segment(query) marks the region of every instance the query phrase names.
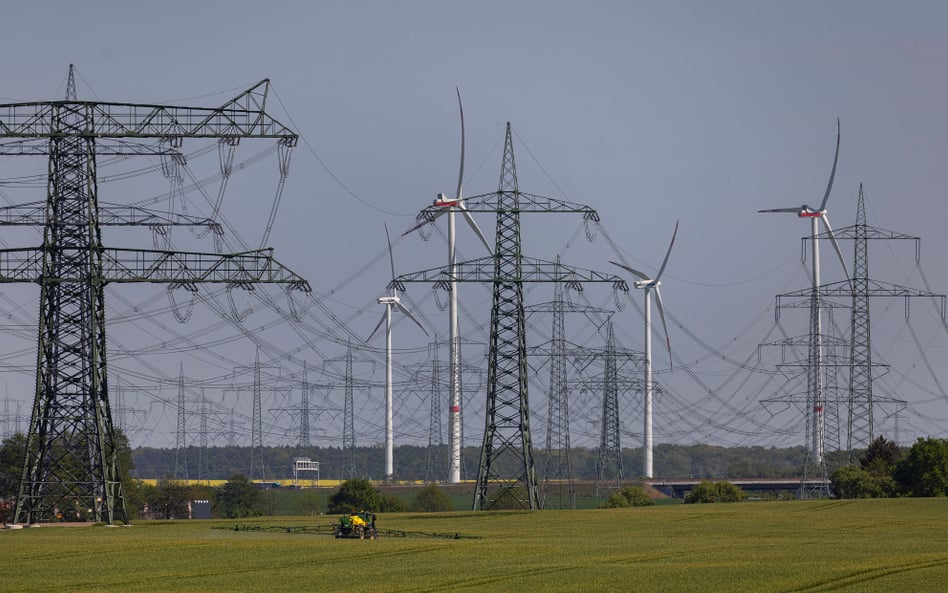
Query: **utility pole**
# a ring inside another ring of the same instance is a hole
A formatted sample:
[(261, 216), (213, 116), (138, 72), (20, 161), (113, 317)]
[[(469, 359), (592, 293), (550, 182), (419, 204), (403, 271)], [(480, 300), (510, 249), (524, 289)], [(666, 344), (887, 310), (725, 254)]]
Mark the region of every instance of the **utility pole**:
[(264, 111), (269, 82), (263, 81), (217, 108), (75, 100), (74, 80), (67, 85), (67, 100), (0, 104), (0, 154), (7, 156), (47, 156), (49, 170), (45, 207), (30, 204), (2, 209), (0, 223), (44, 227), (42, 246), (0, 250), (0, 282), (32, 282), (41, 286), (36, 388), (15, 515), (16, 523), (38, 523), (52, 520), (57, 508), (90, 510), (88, 519), (108, 523), (129, 521), (116, 460), (116, 446), (108, 390), (106, 343), (105, 285), (111, 283), (162, 283), (194, 290), (202, 283), (226, 283), (246, 287), (259, 283), (276, 283), (308, 292), (308, 283), (273, 259), (271, 249), (227, 254), (112, 248), (102, 243), (102, 226), (141, 224), (207, 226), (209, 222), (129, 208), (100, 208), (96, 161), (101, 156), (180, 155), (177, 148), (185, 138), (268, 138), (277, 140), (284, 163), (299, 137)]

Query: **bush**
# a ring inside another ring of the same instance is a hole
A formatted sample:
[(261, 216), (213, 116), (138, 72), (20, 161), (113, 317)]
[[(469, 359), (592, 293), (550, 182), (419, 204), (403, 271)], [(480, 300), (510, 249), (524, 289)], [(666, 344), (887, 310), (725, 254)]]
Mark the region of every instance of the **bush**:
[(830, 477), (833, 494), (839, 498), (880, 498), (892, 496), (897, 486), (894, 481), (889, 475), (879, 475), (861, 467), (849, 465), (838, 468)]
[(718, 482), (702, 481), (683, 500), (684, 504), (702, 503), (733, 502), (740, 502), (744, 500), (746, 495), (741, 488), (729, 482), (724, 481)]
[(452, 506), (449, 498), (438, 486), (431, 484), (423, 488), (414, 498), (411, 504), (410, 509), (417, 512), (440, 512), (452, 510)]
[(635, 486), (626, 486), (614, 493), (604, 502), (600, 506), (600, 508), (623, 508), (655, 505), (654, 502), (642, 488)]
[(220, 517), (231, 518), (239, 518), (257, 516), (262, 514), (260, 493), (250, 480), (242, 474), (236, 473), (222, 487), (217, 497), (217, 512)]
[(397, 496), (386, 494), (379, 494), (379, 504), (378, 508), (379, 512), (404, 512), (408, 510), (408, 506), (406, 502)]
[(336, 492), (329, 497), (328, 506), (328, 512), (334, 514), (343, 514), (365, 510), (380, 513), (382, 500), (373, 485), (367, 480), (358, 478), (345, 481)]
[(306, 490), (301, 492), (294, 502), (294, 512), (299, 515), (317, 515), (321, 514), (323, 506), (322, 498), (317, 490)]

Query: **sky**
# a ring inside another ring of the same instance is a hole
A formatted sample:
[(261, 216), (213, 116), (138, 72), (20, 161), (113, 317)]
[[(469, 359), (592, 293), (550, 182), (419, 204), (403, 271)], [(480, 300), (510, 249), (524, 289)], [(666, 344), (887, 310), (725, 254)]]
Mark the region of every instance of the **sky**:
[[(310, 281), (314, 291), (302, 324), (294, 324), (250, 296), (237, 295), (233, 309), (253, 309), (241, 323), (221, 321), (231, 302), (217, 290), (218, 310), (199, 298), (187, 323), (179, 324), (164, 289), (109, 287), (110, 389), (124, 393), (122, 420), (136, 445), (175, 446), (178, 376), (185, 375), (188, 443), (196, 443), (202, 387), (213, 445), (248, 440), (248, 372), (258, 348), (275, 387), (264, 395), (265, 444), (291, 443), (298, 435), (302, 360), (322, 403), (312, 420), (313, 443), (339, 447), (345, 341), (355, 339), (357, 441), (380, 443), (384, 341), (364, 342), (379, 318), (389, 272), (383, 224), (390, 228), (398, 274), (445, 265), (444, 224), (425, 243), (416, 234), (400, 237), (438, 192), (453, 193), (458, 176), (459, 130), (455, 86), (463, 98), (466, 129), (465, 196), (491, 192), (497, 188), (505, 124), (512, 124), (520, 190), (592, 206), (602, 217), (595, 242), (586, 242), (584, 222), (572, 215), (523, 215), (523, 251), (530, 256), (612, 273), (615, 258), (653, 273), (660, 264), (677, 220), (680, 230), (662, 284), (674, 357), (656, 356), (655, 367), (665, 391), (656, 401), (656, 441), (743, 445), (804, 444), (801, 383), (776, 371), (780, 350), (757, 345), (807, 332), (806, 312), (785, 309), (775, 324), (775, 295), (808, 288), (810, 258), (801, 263), (800, 239), (810, 231), (806, 221), (789, 215), (757, 214), (757, 209), (820, 204), (832, 164), (838, 117), (841, 130), (840, 157), (827, 215), (837, 229), (854, 224), (859, 185), (864, 185), (869, 225), (922, 238), (920, 268), (910, 244), (878, 241), (869, 246), (871, 278), (939, 293), (948, 292), (945, 190), (942, 173), (948, 148), (946, 6), (939, 2), (452, 2), (164, 2), (159, 5), (94, 1), (21, 3), (7, 8), (3, 50), (1, 103), (62, 98), (69, 64), (75, 64), (79, 99), (214, 107), (266, 77), (272, 81), (267, 111), (301, 135), (271, 233), (265, 232), (278, 181), (276, 158), (266, 141), (241, 143), (224, 204), (231, 247), (256, 248), (265, 235), (278, 260)], [(907, 323), (902, 301), (872, 300), (874, 358), (893, 365), (874, 389), (886, 402), (875, 411), (876, 432), (906, 443), (923, 436), (948, 437), (948, 332), (932, 302), (913, 301)], [(4, 285), (0, 313), (7, 315), (4, 409), (7, 433), (16, 414), (24, 424), (32, 399), (37, 299), (35, 287)], [(424, 370), (431, 367), (430, 339), (402, 320), (395, 324), (397, 399), (396, 444), (426, 444), (430, 428)], [(490, 288), (463, 284), (465, 355), (471, 365), (464, 444), (478, 445), (483, 424), (483, 346), (488, 334)], [(169, 183), (153, 163), (118, 163), (101, 163), (100, 200), (168, 208)], [(570, 397), (573, 443), (596, 446), (600, 434), (595, 388), (576, 384)], [(200, 213), (218, 191), (216, 149), (189, 155), (189, 175), (208, 180), (174, 205)], [(429, 286), (411, 285), (406, 300), (433, 335), (446, 333), (447, 319)], [(635, 292), (613, 319), (622, 346), (642, 350), (641, 293)], [(545, 362), (531, 357), (537, 380), (530, 394), (535, 443), (546, 433)], [(622, 395), (623, 446), (636, 446), (641, 437), (641, 395)], [(568, 338), (581, 346), (602, 347), (602, 332), (590, 319), (569, 317)], [(45, 199), (44, 183), (0, 184), (4, 205)], [(45, 171), (45, 162), (3, 156), (0, 180)], [(533, 313), (528, 340), (537, 346), (549, 339), (550, 319)], [(149, 248), (145, 230), (109, 232), (107, 240)], [(612, 288), (588, 286), (587, 303), (614, 309)], [(823, 280), (839, 281), (843, 274), (828, 245), (823, 247)], [(480, 257), (476, 240), (462, 226), (458, 241), (462, 258)], [(37, 233), (6, 232), (4, 246), (36, 245)], [(551, 300), (553, 287), (539, 284), (528, 290), (528, 305)], [(492, 240), (494, 220), (480, 213), (477, 223)], [(848, 325), (848, 309), (834, 311), (839, 327)], [(108, 175), (151, 165), (151, 172)], [(195, 142), (182, 148), (185, 154), (209, 145)], [(199, 240), (176, 237), (178, 249)], [(852, 245), (841, 245), (851, 268)]]

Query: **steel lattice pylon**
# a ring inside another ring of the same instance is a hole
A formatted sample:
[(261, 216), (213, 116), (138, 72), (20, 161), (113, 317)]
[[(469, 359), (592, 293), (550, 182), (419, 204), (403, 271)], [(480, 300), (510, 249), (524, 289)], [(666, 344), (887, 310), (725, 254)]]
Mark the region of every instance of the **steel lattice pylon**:
[(605, 368), (603, 380), (603, 395), (600, 443), (596, 477), (596, 497), (602, 497), (601, 489), (608, 490), (607, 483), (614, 483), (616, 487), (620, 486), (623, 478), (623, 468), (620, 435), (618, 405), (618, 376), (616, 356), (616, 348), (612, 321), (607, 322), (607, 339), (604, 353)]
[(868, 237), (864, 205), (864, 197), (862, 185), (860, 183), (856, 222), (853, 228), (854, 250), (853, 285), (851, 319), (851, 336), (848, 427), (847, 434), (847, 450), (851, 453), (854, 447), (867, 448), (873, 438), (873, 415), (872, 370), (869, 306)]
[(909, 311), (908, 302), (910, 298), (933, 298), (941, 301), (941, 318), (945, 318), (945, 295), (877, 281), (870, 278), (868, 240), (911, 240), (915, 242), (915, 255), (916, 265), (920, 260), (920, 238), (905, 234), (869, 226), (866, 220), (863, 187), (860, 183), (855, 225), (836, 230), (836, 238), (854, 240), (854, 266), (851, 294), (847, 294), (843, 285), (833, 284), (827, 286), (823, 294), (834, 297), (852, 297), (851, 330), (850, 375), (848, 399), (847, 446), (849, 460), (853, 461), (853, 452), (868, 447), (874, 438), (874, 407), (883, 402), (904, 405), (902, 401), (873, 393), (872, 384), (878, 367), (887, 368), (872, 361), (870, 297), (900, 297), (906, 299), (906, 319)]
[[(547, 458), (543, 474), (543, 508), (548, 508), (548, 499), (554, 484), (559, 485), (558, 508), (575, 508), (575, 492), (571, 459), (569, 409), (569, 393), (567, 381), (567, 372), (564, 288), (562, 283), (554, 283), (554, 298), (552, 302), (552, 314), (553, 318), (550, 363), (550, 380), (548, 402), (548, 421), (545, 446)], [(563, 485), (567, 491), (563, 496)]]
[[(517, 183), (511, 128), (508, 121), (499, 187), (495, 193), (477, 195), (464, 200), (467, 212), (496, 212), (495, 256), (399, 276), (392, 281), (397, 285), (410, 282), (430, 282), (448, 289), (452, 282), (491, 282), (493, 289), (485, 429), (473, 505), (475, 510), (509, 507), (539, 509), (539, 496), (529, 420), (523, 286), (524, 282), (562, 282), (576, 286), (584, 282), (609, 282), (617, 289), (629, 291), (626, 282), (617, 276), (524, 257), (521, 250), (520, 213), (582, 213), (586, 221), (598, 221), (598, 214), (587, 206), (520, 192)], [(441, 210), (438, 205), (424, 209), (416, 218), (420, 221), (433, 221)]]
[(439, 356), (439, 344), (436, 340), (431, 347), (432, 357), (429, 410), (429, 431), (428, 446), (426, 454), (425, 483), (430, 483), (445, 480), (447, 473), (446, 463), (447, 459), (447, 452), (443, 437), (441, 417), (441, 403), (442, 397), (441, 368)]
[(345, 362), (345, 385), (343, 423), (343, 475), (348, 479), (356, 477), (355, 443), (354, 420), (354, 403), (352, 346), (350, 341), (347, 346)]
[[(97, 155), (169, 155), (182, 138), (276, 138), (285, 150), (296, 144), (297, 135), (264, 112), (269, 81), (264, 81), (219, 108), (207, 108), (76, 101), (74, 80), (69, 81), (66, 101), (32, 102), (0, 105), (0, 155), (48, 155), (47, 199), (42, 212), (19, 205), (0, 215), (0, 223), (44, 226), (42, 247), (0, 250), (0, 282), (35, 282), (41, 286), (35, 394), (14, 521), (29, 524), (53, 520), (58, 515), (110, 523), (128, 520), (117, 462), (117, 445), (108, 396), (104, 286), (113, 282), (153, 282), (175, 284), (196, 290), (197, 283), (224, 282), (245, 285), (267, 281), (309, 291), (306, 281), (278, 264), (268, 249), (231, 255), (105, 248), (100, 227), (109, 224), (135, 224), (141, 211), (126, 210), (111, 214), (98, 206)], [(157, 225), (194, 224), (198, 222), (157, 216)]]
[(179, 363), (178, 389), (177, 404), (177, 421), (175, 451), (175, 464), (173, 477), (177, 480), (189, 480), (186, 422), (187, 413), (186, 410), (185, 383), (183, 369), (183, 363)]
[(510, 125), (506, 130), (504, 154), (497, 197), (498, 209), (495, 240), (494, 275), (488, 362), (488, 383), (486, 421), (474, 502), (474, 509), (511, 506), (539, 509), (539, 496), (533, 454), (529, 415), (526, 348), (522, 274), (522, 257), (520, 227), (519, 196)]

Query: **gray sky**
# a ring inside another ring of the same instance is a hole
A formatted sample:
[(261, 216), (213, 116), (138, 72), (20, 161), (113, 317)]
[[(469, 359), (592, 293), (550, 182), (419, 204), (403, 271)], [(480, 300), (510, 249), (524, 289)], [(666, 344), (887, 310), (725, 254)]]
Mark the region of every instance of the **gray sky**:
[[(870, 277), (935, 292), (948, 292), (944, 170), (948, 145), (946, 64), (948, 8), (941, 2), (249, 2), (171, 2), (153, 4), (116, 1), (18, 3), (6, 8), (0, 102), (61, 98), (69, 62), (77, 65), (79, 98), (215, 106), (266, 76), (273, 84), (268, 110), (301, 134), (271, 239), (279, 260), (309, 279), (322, 306), (309, 309), (313, 329), (268, 328), (264, 359), (291, 354), (282, 376), (297, 376), (305, 358), (315, 381), (332, 382), (317, 369), (345, 352), (330, 313), (364, 339), (382, 312), (376, 301), (388, 279), (383, 222), (398, 236), (438, 191), (453, 193), (457, 178), (458, 125), (454, 86), (461, 87), (467, 124), (466, 196), (496, 190), (505, 121), (513, 122), (520, 190), (592, 205), (631, 265), (652, 270), (660, 263), (676, 220), (682, 225), (663, 283), (666, 306), (677, 322), (669, 326), (678, 361), (669, 373), (667, 356), (655, 360), (668, 391), (656, 406), (656, 441), (725, 444), (803, 444), (802, 414), (758, 403), (803, 389), (748, 368), (773, 369), (777, 354), (766, 350), (758, 362), (757, 343), (806, 332), (806, 314), (786, 310), (774, 329), (774, 294), (808, 287), (808, 265), (800, 262), (800, 240), (810, 226), (794, 216), (756, 214), (760, 208), (819, 204), (832, 163), (837, 116), (841, 121), (842, 145), (829, 214), (835, 228), (853, 225), (859, 183), (864, 182), (870, 225), (922, 237), (922, 273), (915, 265), (911, 245), (872, 244)], [(228, 395), (221, 385), (234, 366), (253, 364), (254, 345), (198, 302), (188, 325), (175, 322), (163, 291), (118, 288), (109, 291), (112, 379), (129, 385), (127, 421), (138, 444), (173, 445), (175, 382), (183, 361), (192, 410), (201, 380), (219, 412), (210, 423), (220, 428), (227, 407), (249, 415), (249, 394)], [(912, 303), (910, 325), (905, 325), (902, 302), (876, 301), (872, 336), (876, 356), (894, 367), (876, 386), (877, 394), (910, 402), (899, 414), (900, 441), (948, 432), (948, 336), (931, 303)], [(587, 244), (580, 219), (566, 215), (523, 216), (525, 254), (609, 272), (616, 256), (602, 237)], [(265, 144), (244, 143), (236, 157), (249, 163), (229, 184), (224, 213), (250, 248), (259, 245), (277, 182), (274, 156), (248, 166)], [(6, 379), (9, 399), (27, 416), (33, 383), (36, 289), (6, 286), (0, 312), (21, 329), (9, 331)], [(360, 441), (381, 441), (379, 336), (364, 371), (374, 386), (358, 404)], [(445, 242), (437, 232), (427, 244), (414, 235), (394, 241), (399, 273), (443, 265)], [(402, 386), (397, 442), (427, 442), (426, 394), (421, 387)], [(168, 193), (168, 181), (154, 173), (101, 186), (101, 200), (129, 204)], [(270, 394), (267, 443), (293, 442), (295, 394)], [(398, 323), (395, 333), (401, 379), (426, 360), (423, 335), (410, 324)], [(462, 321), (473, 340), (485, 341), (490, 294), (486, 287), (463, 286), (461, 295), (471, 314)], [(338, 445), (340, 388), (337, 376), (320, 417), (313, 420), (314, 442)], [(574, 443), (598, 443), (595, 396), (575, 395)], [(417, 312), (443, 333), (447, 323), (428, 286), (408, 290)], [(641, 349), (642, 320), (629, 302), (616, 319), (620, 340), (627, 347)], [(637, 394), (623, 399), (623, 445), (638, 444)], [(44, 187), (5, 184), (2, 197), (9, 204), (43, 199)], [(545, 395), (541, 384), (530, 387), (537, 443), (545, 432)], [(466, 407), (467, 444), (477, 444), (483, 420), (475, 402)], [(876, 412), (876, 431), (894, 437), (896, 405)], [(588, 346), (602, 345), (594, 331), (571, 319), (571, 339)], [(824, 280), (841, 280), (841, 269), (828, 246), (824, 247)], [(216, 155), (190, 160), (197, 178), (214, 175)], [(586, 287), (590, 303), (614, 307), (610, 288)], [(157, 311), (146, 323), (129, 320), (135, 298)], [(145, 232), (111, 237), (127, 246), (150, 247)], [(479, 257), (478, 244), (461, 228), (460, 248), (466, 257)], [(258, 306), (245, 325), (259, 335), (269, 312)], [(22, 161), (0, 160), (2, 178), (20, 176)], [(36, 233), (8, 236), (6, 246), (37, 245)], [(548, 338), (549, 319), (533, 321), (534, 343)], [(184, 206), (198, 213), (208, 199), (191, 191)], [(529, 302), (549, 301), (552, 287), (534, 287)], [(491, 238), (494, 221), (482, 214), (478, 222)], [(847, 326), (848, 311), (838, 310), (836, 323)], [(842, 247), (851, 267), (851, 243)]]

